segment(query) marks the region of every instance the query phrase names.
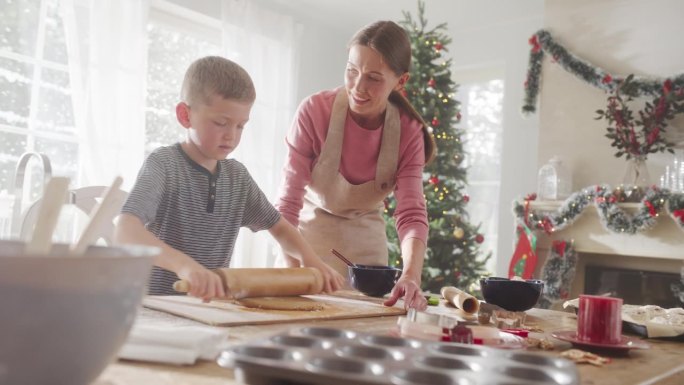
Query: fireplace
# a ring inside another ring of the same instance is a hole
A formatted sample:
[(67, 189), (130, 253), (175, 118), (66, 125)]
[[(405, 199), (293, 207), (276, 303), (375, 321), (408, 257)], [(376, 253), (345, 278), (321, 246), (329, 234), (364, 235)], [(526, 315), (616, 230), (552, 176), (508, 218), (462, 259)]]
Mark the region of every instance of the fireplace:
[(592, 265), (587, 265), (585, 269), (585, 276), (584, 293), (600, 295), (606, 294), (624, 299), (624, 303), (638, 305), (657, 305), (665, 308), (680, 307), (684, 305), (679, 296), (681, 280), (680, 275), (666, 272), (657, 272), (629, 269)]
[[(669, 215), (660, 215), (655, 226), (649, 230), (632, 235), (615, 233), (606, 229), (601, 222), (594, 206), (590, 205), (571, 225), (550, 234), (537, 231), (537, 245), (538, 263), (535, 270), (535, 277), (539, 277), (553, 240), (572, 240), (578, 256), (574, 279), (571, 284), (569, 298), (576, 298), (581, 294), (610, 294), (624, 299), (626, 304), (644, 305), (651, 304), (666, 307), (684, 307), (679, 293), (684, 289), (684, 236), (684, 232)], [(556, 212), (563, 202), (559, 201), (534, 201), (530, 203), (530, 210), (539, 211)], [(621, 207), (628, 212), (635, 212), (639, 205), (635, 203), (621, 203)], [(552, 308), (561, 309), (562, 302), (553, 304)]]

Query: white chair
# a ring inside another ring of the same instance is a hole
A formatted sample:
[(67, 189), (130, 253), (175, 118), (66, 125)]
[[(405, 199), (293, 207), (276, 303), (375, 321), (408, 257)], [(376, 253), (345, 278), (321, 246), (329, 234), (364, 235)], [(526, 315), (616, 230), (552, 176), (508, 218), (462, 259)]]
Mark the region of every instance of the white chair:
[[(108, 186), (89, 186), (71, 190), (70, 189), (64, 209), (71, 205), (76, 208), (82, 223), (81, 229), (87, 223), (87, 219), (92, 210), (98, 202), (98, 198), (102, 197), (108, 188)], [(22, 219), (20, 227), (20, 239), (27, 242), (31, 236), (34, 227), (36, 223), (40, 199), (29, 206)], [(70, 218), (67, 222), (71, 228), (71, 233), (67, 232), (67, 237), (73, 239), (61, 239), (62, 242), (71, 242), (75, 241), (74, 237), (80, 234), (78, 222), (79, 218)], [(101, 238), (105, 245), (111, 245), (114, 228), (114, 224), (112, 221), (105, 229)], [(123, 204), (128, 196), (127, 192), (118, 189), (115, 194), (115, 198), (118, 203)], [(61, 227), (62, 221), (57, 226)]]

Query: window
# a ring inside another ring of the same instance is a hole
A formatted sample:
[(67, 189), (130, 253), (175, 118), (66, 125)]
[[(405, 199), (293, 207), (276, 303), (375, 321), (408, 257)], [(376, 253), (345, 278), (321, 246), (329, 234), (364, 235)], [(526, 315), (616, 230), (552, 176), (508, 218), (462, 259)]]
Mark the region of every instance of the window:
[(179, 101), (181, 85), (185, 71), (192, 61), (203, 56), (221, 54), (221, 28), (218, 20), (184, 10), (184, 18), (175, 15), (179, 8), (168, 3), (163, 7), (152, 9), (148, 26), (148, 58), (146, 112), (146, 133), (145, 156), (160, 146), (172, 144), (184, 138), (185, 132), (176, 120), (174, 107)]
[[(44, 153), (53, 160), (59, 158), (60, 162), (53, 162), (53, 173), (76, 178), (78, 166), (78, 146), (74, 121), (64, 32), (58, 0), (36, 0), (32, 1), (0, 0), (0, 18), (3, 22), (3, 27), (0, 31), (0, 197), (13, 193), (15, 167), (22, 153), (32, 151)], [(34, 161), (27, 173), (25, 198), (31, 201), (36, 200), (42, 190), (42, 170)], [(10, 200), (0, 201), (5, 206)]]
[[(480, 230), (485, 239), (481, 247), (483, 253), (495, 252), (497, 245), (500, 179), (501, 167), (502, 137), (502, 113), (504, 89), (502, 79), (488, 77), (489, 73), (482, 72), (466, 76), (462, 73), (457, 73), (456, 78), (462, 77), (468, 79), (459, 85), (456, 99), (460, 101), (462, 118), (458, 127), (464, 130), (464, 149), (466, 153), (465, 165), (468, 169), (468, 192), (470, 200), (466, 208), (473, 224), (481, 224)], [(495, 258), (491, 258), (487, 267), (489, 271), (494, 271)]]

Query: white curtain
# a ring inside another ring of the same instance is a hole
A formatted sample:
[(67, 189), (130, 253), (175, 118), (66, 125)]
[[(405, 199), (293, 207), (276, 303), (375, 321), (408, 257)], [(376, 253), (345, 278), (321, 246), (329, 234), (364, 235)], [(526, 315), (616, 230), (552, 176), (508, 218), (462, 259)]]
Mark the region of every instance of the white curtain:
[[(223, 42), (225, 56), (237, 62), (249, 72), (255, 83), (257, 98), (241, 143), (234, 154), (235, 158), (244, 164), (263, 191), (272, 202), (275, 200), (281, 176), (281, 171), (286, 152), (284, 138), (289, 127), (297, 102), (295, 98), (297, 81), (296, 77), (298, 42), (301, 35), (301, 26), (296, 24), (290, 17), (275, 13), (247, 0), (223, 0), (222, 7)], [(240, 234), (233, 256), (232, 266), (238, 267), (257, 266), (271, 266), (279, 246), (266, 231), (255, 233), (243, 228)]]
[(147, 26), (149, 7), (149, 0), (63, 0), (63, 6), (70, 73), (74, 95), (74, 110), (79, 139), (80, 185), (109, 185), (117, 174), (124, 178), (124, 189), (131, 189), (144, 158), (145, 130), (145, 85), (147, 65)]

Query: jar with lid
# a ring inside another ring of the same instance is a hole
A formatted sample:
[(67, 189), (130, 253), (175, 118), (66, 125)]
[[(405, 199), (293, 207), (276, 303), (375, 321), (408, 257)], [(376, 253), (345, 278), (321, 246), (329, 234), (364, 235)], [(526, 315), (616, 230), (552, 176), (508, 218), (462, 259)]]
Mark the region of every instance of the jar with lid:
[(572, 177), (570, 172), (563, 164), (561, 160), (558, 156), (554, 156), (545, 164), (539, 169), (537, 182), (538, 184), (537, 192), (539, 200), (562, 200), (567, 198), (572, 192)]

